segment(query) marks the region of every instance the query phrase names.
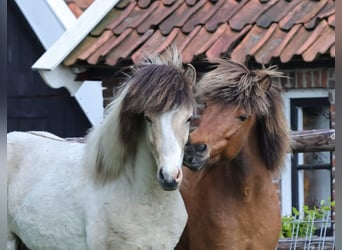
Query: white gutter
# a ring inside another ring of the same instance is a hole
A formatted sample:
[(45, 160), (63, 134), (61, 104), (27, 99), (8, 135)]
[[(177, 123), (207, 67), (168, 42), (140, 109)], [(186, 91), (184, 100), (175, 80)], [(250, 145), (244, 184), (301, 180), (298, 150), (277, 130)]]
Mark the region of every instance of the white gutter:
[(74, 81), (75, 75), (70, 68), (64, 66), (62, 62), (117, 3), (120, 0), (95, 0), (77, 20), (76, 18), (63, 0), (36, 0), (32, 1), (22, 0), (15, 0), (17, 4), (46, 50), (46, 52), (36, 61), (32, 67), (33, 70), (38, 70), (44, 81), (51, 87), (56, 88), (65, 87), (77, 101), (92, 125), (97, 125), (102, 121), (103, 115), (103, 104), (102, 87), (100, 82), (92, 82), (88, 81), (82, 82), (78, 81)]

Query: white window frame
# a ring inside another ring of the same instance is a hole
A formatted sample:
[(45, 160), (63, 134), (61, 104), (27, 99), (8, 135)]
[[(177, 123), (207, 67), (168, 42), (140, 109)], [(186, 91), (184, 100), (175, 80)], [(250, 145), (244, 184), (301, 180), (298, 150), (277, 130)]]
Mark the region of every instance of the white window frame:
[[(285, 115), (288, 123), (288, 127), (290, 128), (291, 116), (291, 99), (304, 98), (329, 98), (329, 89), (290, 89), (285, 91), (282, 96), (283, 98), (285, 111)], [(288, 215), (292, 215), (292, 193), (291, 186), (292, 188), (291, 167), (291, 154), (288, 154), (285, 163), (285, 168), (281, 176), (281, 210), (282, 216)], [(299, 193), (298, 196), (303, 196), (303, 193)], [(298, 192), (303, 192), (302, 190)]]

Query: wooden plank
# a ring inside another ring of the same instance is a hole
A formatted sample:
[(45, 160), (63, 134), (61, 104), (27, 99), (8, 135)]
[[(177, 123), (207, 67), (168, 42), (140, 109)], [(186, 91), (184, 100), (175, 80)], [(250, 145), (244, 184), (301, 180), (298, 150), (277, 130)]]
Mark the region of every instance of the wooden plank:
[(291, 146), (293, 153), (306, 152), (310, 152), (331, 151), (335, 151), (335, 129), (317, 129), (313, 130), (291, 131), (291, 137), (292, 141)]
[[(335, 151), (335, 129), (314, 129), (316, 130), (290, 131), (292, 141), (291, 146), (293, 153), (308, 152), (332, 151)], [(80, 142), (83, 143), (85, 142), (84, 138), (79, 138), (76, 137), (72, 138), (66, 138), (67, 140)]]

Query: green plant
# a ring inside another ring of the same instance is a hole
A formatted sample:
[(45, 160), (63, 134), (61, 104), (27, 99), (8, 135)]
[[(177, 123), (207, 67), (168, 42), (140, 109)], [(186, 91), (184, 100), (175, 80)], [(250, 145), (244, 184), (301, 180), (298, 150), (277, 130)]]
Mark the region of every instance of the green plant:
[(323, 219), (325, 214), (328, 212), (330, 212), (332, 207), (335, 207), (335, 201), (331, 201), (325, 202), (327, 201), (322, 200), (319, 207), (314, 206), (314, 208), (310, 208), (306, 205), (303, 206), (303, 211), (304, 215), (300, 219), (300, 213), (294, 206), (292, 209), (293, 214), (288, 216), (284, 216), (281, 218), (282, 228), (280, 238), (290, 238), (294, 236), (303, 237), (314, 234), (316, 227), (313, 221)]

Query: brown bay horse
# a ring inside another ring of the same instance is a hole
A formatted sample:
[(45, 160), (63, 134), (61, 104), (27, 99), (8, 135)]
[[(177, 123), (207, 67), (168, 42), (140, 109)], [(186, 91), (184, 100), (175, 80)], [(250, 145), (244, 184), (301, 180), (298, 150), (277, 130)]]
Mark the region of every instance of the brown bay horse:
[(188, 213), (188, 220), (187, 225), (176, 248), (178, 250), (188, 249), (195, 250), (228, 250), (272, 250), (276, 248), (281, 226), (281, 219), (279, 202), (275, 186), (272, 181), (273, 174), (280, 172), (284, 165), (283, 161), (290, 147), (290, 140), (287, 124), (284, 116), (280, 82), (272, 82), (272, 77), (281, 77), (281, 73), (277, 71), (272, 67), (267, 69), (250, 70), (244, 65), (230, 60), (216, 59), (217, 67), (212, 71), (204, 75), (197, 85), (197, 93), (205, 106), (198, 128), (192, 132), (185, 151), (184, 164), (194, 170), (201, 167), (197, 172), (186, 169), (184, 175), (185, 182), (181, 187), (181, 191)]

